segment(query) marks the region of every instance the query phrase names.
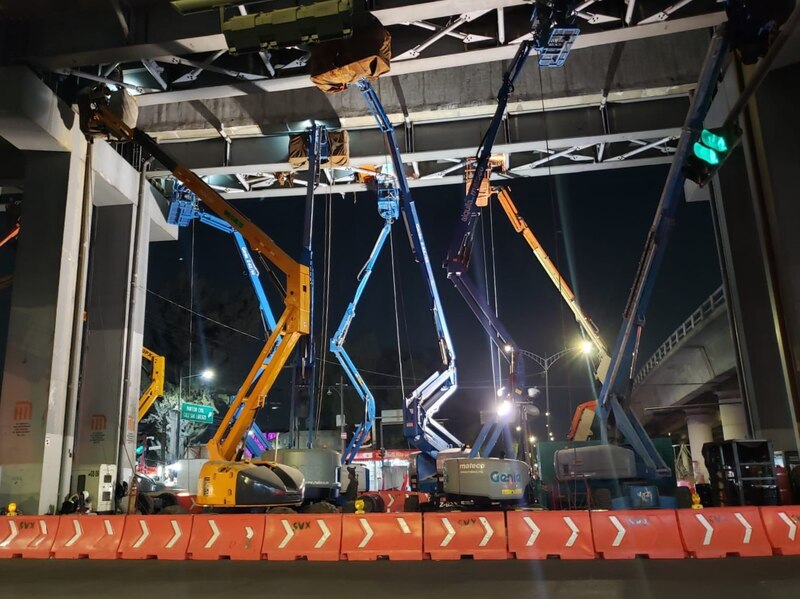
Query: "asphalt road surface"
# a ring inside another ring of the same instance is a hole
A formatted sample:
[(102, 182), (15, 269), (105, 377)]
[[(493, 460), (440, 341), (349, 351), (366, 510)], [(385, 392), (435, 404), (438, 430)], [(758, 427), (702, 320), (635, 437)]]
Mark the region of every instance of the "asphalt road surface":
[(550, 561), (366, 562), (256, 562), (33, 560), (0, 560), (0, 598), (5, 599), (215, 599), (220, 598), (323, 599), (451, 599), (563, 598), (682, 599), (688, 597), (703, 599), (788, 599), (800, 597), (800, 557), (776, 557), (772, 558), (731, 558), (720, 560)]

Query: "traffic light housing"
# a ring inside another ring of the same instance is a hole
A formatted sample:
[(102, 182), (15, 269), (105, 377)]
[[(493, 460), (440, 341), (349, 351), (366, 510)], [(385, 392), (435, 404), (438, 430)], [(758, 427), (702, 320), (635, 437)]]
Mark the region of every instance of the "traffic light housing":
[(710, 180), (719, 169), (739, 142), (742, 134), (741, 130), (735, 123), (727, 126), (713, 129), (703, 129), (698, 139), (693, 145), (687, 158), (683, 169), (685, 177), (702, 187)]

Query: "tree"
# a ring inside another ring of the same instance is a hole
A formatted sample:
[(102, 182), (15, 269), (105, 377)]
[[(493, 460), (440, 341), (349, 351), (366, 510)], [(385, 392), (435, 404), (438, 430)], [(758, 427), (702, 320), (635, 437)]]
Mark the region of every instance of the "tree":
[[(162, 460), (166, 464), (168, 455), (173, 462), (183, 457), (183, 451), (179, 448), (184, 448), (192, 444), (202, 437), (208, 428), (207, 424), (180, 419), (180, 431), (176, 434), (179, 419), (178, 412), (181, 401), (177, 387), (168, 384), (163, 398), (159, 399), (153, 406), (146, 417), (142, 420), (141, 425), (150, 427), (161, 446)], [(217, 413), (214, 399), (204, 388), (190, 391), (184, 391), (182, 402), (212, 406)], [(178, 438), (181, 442), (177, 443)]]

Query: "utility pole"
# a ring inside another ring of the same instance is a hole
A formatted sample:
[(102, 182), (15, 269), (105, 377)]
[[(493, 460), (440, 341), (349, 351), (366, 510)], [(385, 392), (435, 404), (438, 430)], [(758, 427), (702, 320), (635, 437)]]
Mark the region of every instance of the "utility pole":
[[(339, 382), (334, 385), (340, 398), (340, 408), (338, 417), (340, 432), (340, 450), (343, 454), (345, 450), (346, 440), (344, 402), (343, 390), (346, 385), (342, 376), (340, 375)], [(328, 387), (327, 395), (332, 395), (332, 388)]]
[(343, 401), (343, 387), (344, 385), (343, 378), (340, 374), (340, 379), (338, 385), (339, 389), (338, 389), (340, 400), (340, 451), (344, 454), (346, 437), (345, 426), (344, 399)]

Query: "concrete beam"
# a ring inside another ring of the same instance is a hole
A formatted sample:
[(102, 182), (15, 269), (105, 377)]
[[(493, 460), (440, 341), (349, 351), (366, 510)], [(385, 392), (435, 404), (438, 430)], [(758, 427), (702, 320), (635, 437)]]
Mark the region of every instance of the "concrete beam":
[(135, 203), (138, 192), (139, 182), (139, 174), (129, 163), (106, 142), (97, 139), (94, 143), (92, 164), (94, 173), (96, 190), (93, 200), (94, 206), (102, 206), (123, 205)]
[(643, 379), (635, 386), (631, 396), (631, 401), (637, 411), (643, 415), (643, 420), (646, 424), (652, 416), (644, 410), (648, 408), (668, 408), (687, 404), (704, 393), (716, 389), (736, 375), (736, 356), (728, 322), (726, 306), (723, 304), (688, 336)]
[(168, 210), (168, 202), (158, 191), (153, 185), (148, 183), (144, 192), (143, 202), (149, 215), (149, 238), (150, 242), (175, 241), (178, 239), (179, 229), (176, 225), (168, 224), (165, 216)]
[[(125, 39), (112, 11), (94, 11), (89, 19), (86, 14), (54, 19), (44, 18), (32, 23), (31, 29), (38, 33), (31, 37), (27, 47), (18, 49), (18, 57), (30, 59), (33, 63), (48, 69), (83, 66), (101, 63), (135, 61), (171, 55), (210, 52), (227, 48), (216, 11), (183, 16), (165, 2), (148, 5), (144, 10), (137, 11), (133, 20), (132, 39)], [(385, 26), (389, 26), (415, 20), (440, 18), (481, 9), (508, 7), (525, 4), (524, 0), (452, 0), (418, 1), (373, 12)], [(62, 34), (64, 30), (72, 32), (67, 41)]]
[[(533, 177), (570, 174), (584, 172), (591, 172), (648, 166), (672, 164), (672, 156), (659, 157), (635, 159), (621, 162), (586, 163), (577, 162), (565, 165), (561, 165), (531, 169), (520, 169), (514, 172), (516, 177)], [(277, 187), (246, 192), (221, 192), (223, 198), (232, 200), (245, 199), (258, 199), (274, 197), (304, 197), (306, 192), (304, 187), (285, 188)], [(425, 179), (412, 179), (408, 181), (410, 188), (433, 187), (451, 185), (463, 186), (464, 179), (462, 175)], [(317, 194), (332, 193), (349, 193), (367, 191), (366, 185), (361, 184), (347, 184), (329, 185), (322, 183), (317, 188)], [(491, 179), (499, 184), (513, 182), (514, 178), (494, 174)]]
[[(145, 94), (137, 96), (141, 107), (173, 103), (236, 97), (248, 95), (258, 92), (276, 92), (312, 88), (313, 84), (307, 75), (251, 81), (218, 86)], [(719, 12), (687, 18), (581, 35), (573, 47), (573, 51), (659, 37), (674, 34), (707, 29), (726, 21), (725, 13)], [(392, 65), (392, 75), (397, 76), (449, 69), (459, 69), (503, 61), (511, 59), (517, 51), (517, 45), (508, 45), (495, 48), (483, 49), (405, 61)], [(659, 69), (671, 63), (659, 55), (658, 60)], [(606, 72), (607, 62), (601, 67), (601, 75)], [(570, 63), (574, 62), (574, 56), (570, 56)], [(675, 40), (671, 42), (679, 47)]]
[(75, 143), (82, 138), (76, 125), (77, 115), (62, 101), (31, 71), (24, 67), (9, 67), (0, 69), (0, 136), (20, 150), (27, 151), (70, 151)]
[[(288, 161), (288, 138), (265, 138), (242, 139), (232, 145), (230, 165), (202, 167), (197, 165), (214, 161), (214, 146), (194, 148), (200, 143), (178, 144), (165, 144), (167, 152), (200, 176), (223, 175), (250, 175), (258, 173), (284, 172), (293, 170)], [(678, 135), (681, 128), (674, 126), (666, 128), (544, 140), (546, 139), (495, 144), (494, 151), (499, 154), (529, 154), (536, 151), (557, 150), (583, 145), (610, 144), (636, 140), (649, 140)], [(451, 147), (447, 144), (453, 140), (441, 135), (438, 140), (441, 147), (414, 152), (403, 152), (400, 159), (406, 164), (417, 162), (438, 162), (475, 156), (476, 146)], [(350, 166), (385, 164), (388, 159), (387, 153), (363, 154), (357, 146), (351, 146)], [(148, 177), (157, 178), (169, 175), (169, 171), (161, 169), (148, 172)], [(263, 158), (280, 160), (273, 162), (244, 162), (247, 158), (256, 159)], [(256, 145), (262, 146), (261, 153), (256, 149)]]

